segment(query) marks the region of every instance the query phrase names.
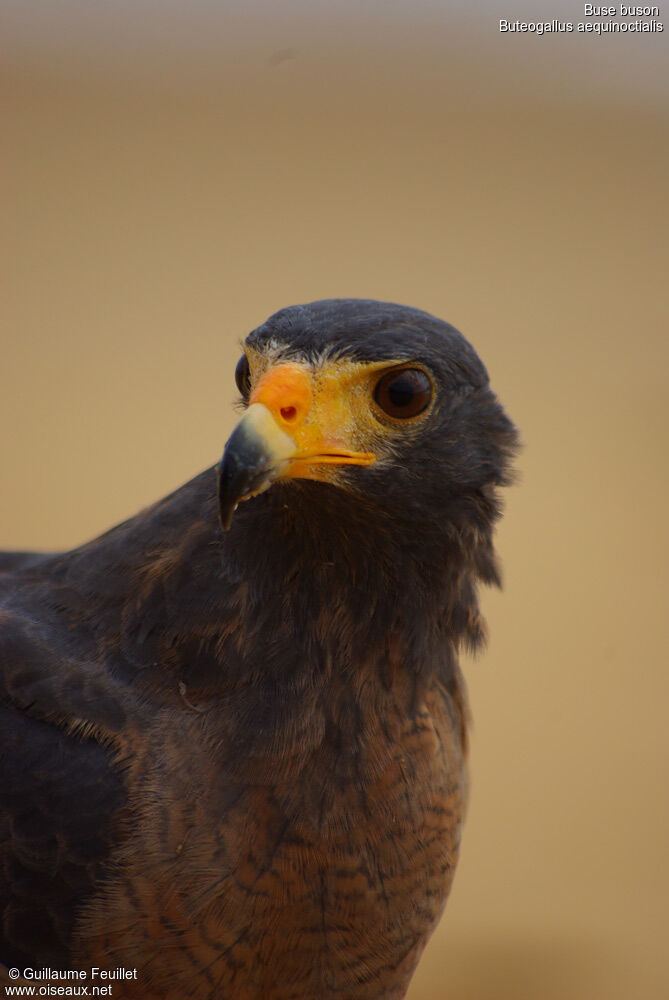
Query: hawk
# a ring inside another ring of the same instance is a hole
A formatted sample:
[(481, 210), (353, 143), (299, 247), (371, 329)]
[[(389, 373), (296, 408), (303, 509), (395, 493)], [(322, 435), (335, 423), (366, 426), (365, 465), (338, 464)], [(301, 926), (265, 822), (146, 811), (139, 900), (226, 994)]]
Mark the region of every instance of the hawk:
[(418, 309), (367, 300), (327, 300), (280, 310), (246, 338), (235, 374), (243, 411), (218, 464), (169, 496), (88, 544), (63, 554), (6, 553), (0, 561), (0, 963), (18, 969), (105, 970), (115, 997), (247, 1000), (392, 1000), (403, 997), (424, 946), (439, 919), (455, 872), (466, 794), (466, 698), (457, 651), (481, 646), (484, 634), (476, 587), (500, 582), (492, 538), (518, 438), (474, 349), (453, 327)]

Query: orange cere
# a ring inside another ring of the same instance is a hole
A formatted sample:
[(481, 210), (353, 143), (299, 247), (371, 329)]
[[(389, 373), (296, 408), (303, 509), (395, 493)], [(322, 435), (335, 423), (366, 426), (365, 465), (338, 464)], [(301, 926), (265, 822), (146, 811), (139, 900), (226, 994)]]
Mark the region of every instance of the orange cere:
[(335, 367), (326, 372), (310, 369), (294, 363), (282, 363), (266, 372), (260, 379), (249, 399), (249, 404), (260, 403), (268, 409), (280, 429), (289, 435), (295, 442), (295, 454), (283, 472), (283, 476), (299, 478), (324, 478), (311, 465), (370, 465), (376, 458), (371, 452), (359, 451), (350, 446), (355, 443), (355, 420), (346, 380)]

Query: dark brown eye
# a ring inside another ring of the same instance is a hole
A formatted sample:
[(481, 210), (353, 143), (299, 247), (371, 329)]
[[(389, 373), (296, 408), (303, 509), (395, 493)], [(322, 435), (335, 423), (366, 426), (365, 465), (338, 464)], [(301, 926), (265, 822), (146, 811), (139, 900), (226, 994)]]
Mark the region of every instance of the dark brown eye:
[(251, 388), (249, 363), (246, 355), (242, 355), (237, 364), (235, 371), (235, 379), (237, 387), (244, 398), (248, 398)]
[(421, 369), (408, 369), (391, 371), (381, 378), (376, 387), (374, 397), (378, 405), (390, 416), (401, 419), (414, 417), (424, 411), (430, 403), (432, 396), (432, 388), (429, 378)]

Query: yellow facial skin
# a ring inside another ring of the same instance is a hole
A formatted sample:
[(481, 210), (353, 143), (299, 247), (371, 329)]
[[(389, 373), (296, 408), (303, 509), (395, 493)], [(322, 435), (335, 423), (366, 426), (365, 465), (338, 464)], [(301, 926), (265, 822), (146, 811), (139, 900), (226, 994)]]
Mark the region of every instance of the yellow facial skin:
[[(341, 361), (314, 370), (294, 363), (283, 363), (266, 371), (258, 380), (250, 396), (247, 416), (253, 407), (262, 406), (269, 412), (263, 426), (269, 445), (277, 450), (277, 458), (281, 464), (277, 478), (330, 479), (328, 465), (371, 465), (375, 460), (375, 454), (363, 448), (365, 414), (369, 412), (370, 372), (360, 370), (363, 366)], [(292, 448), (287, 447), (286, 437), (292, 442)]]
[(416, 367), (406, 360), (365, 363), (338, 359), (310, 364), (274, 359), (246, 347), (252, 388), (246, 409), (228, 441), (219, 469), (219, 507), (222, 525), (227, 531), (237, 503), (263, 492), (279, 479), (298, 478), (337, 483), (339, 467), (347, 465), (368, 466), (391, 455), (398, 436), (411, 432), (410, 425), (420, 423), (429, 410), (412, 419), (395, 420), (383, 412), (374, 399), (375, 388), (381, 376), (395, 368)]

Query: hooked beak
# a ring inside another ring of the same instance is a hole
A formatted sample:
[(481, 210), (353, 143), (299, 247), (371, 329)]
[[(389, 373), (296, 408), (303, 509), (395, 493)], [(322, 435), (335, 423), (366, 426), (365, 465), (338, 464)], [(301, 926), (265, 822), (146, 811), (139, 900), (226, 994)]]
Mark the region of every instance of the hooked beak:
[(279, 428), (268, 409), (261, 403), (251, 405), (237, 425), (227, 443), (218, 470), (218, 494), (220, 519), (223, 530), (229, 529), (234, 511), (239, 502), (267, 489), (280, 474), (288, 459), (295, 451), (295, 442)]
[(228, 440), (218, 470), (218, 496), (220, 521), (224, 531), (228, 530), (237, 504), (265, 491), (279, 478), (299, 478), (328, 479), (324, 466), (339, 465), (369, 465), (376, 460), (372, 453), (355, 451), (340, 446), (337, 433), (325, 433), (314, 412), (310, 376), (303, 368), (292, 364), (283, 364), (267, 373), (260, 381), (250, 400), (250, 404)]

